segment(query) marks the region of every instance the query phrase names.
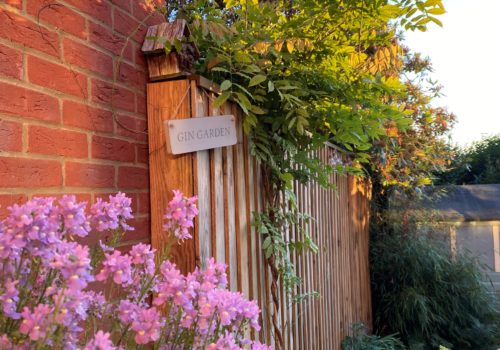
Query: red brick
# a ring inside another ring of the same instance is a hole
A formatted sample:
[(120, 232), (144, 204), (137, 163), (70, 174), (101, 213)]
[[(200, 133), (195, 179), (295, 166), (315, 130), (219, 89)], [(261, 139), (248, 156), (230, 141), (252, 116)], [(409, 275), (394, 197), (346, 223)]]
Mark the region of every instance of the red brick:
[(22, 53), (18, 50), (13, 49), (0, 44), (0, 75), (11, 77), (17, 79), (22, 79), (23, 73), (23, 58)]
[(133, 45), (129, 40), (129, 42), (124, 38), (112, 32), (112, 31), (101, 25), (96, 23), (90, 22), (89, 25), (89, 37), (91, 42), (98, 46), (111, 52), (116, 56), (123, 56), (123, 58), (132, 61), (133, 59)]
[(9, 214), (8, 207), (13, 205), (14, 204), (22, 204), (26, 202), (27, 200), (27, 196), (23, 194), (3, 194), (1, 195), (0, 196), (0, 221), (4, 218)]
[(136, 97), (137, 113), (143, 114), (145, 116), (147, 113), (147, 106), (146, 97), (140, 94), (137, 94)]
[(108, 1), (104, 0), (66, 0), (66, 4), (67, 3), (75, 7), (81, 11), (87, 14), (91, 17), (101, 21), (108, 24), (112, 23), (111, 20), (111, 13), (112, 7)]
[(124, 88), (118, 86), (114, 86), (110, 83), (94, 79), (92, 79), (92, 100), (95, 102), (101, 103), (118, 108), (134, 112), (135, 108), (135, 97), (133, 92)]
[(53, 155), (81, 158), (86, 158), (88, 155), (88, 149), (87, 136), (82, 133), (59, 129), (54, 129), (37, 126), (30, 126), (28, 130), (28, 152)]
[(117, 139), (106, 137), (94, 136), (92, 142), (92, 157), (94, 158), (112, 160), (126, 162), (133, 162), (135, 159), (135, 152), (133, 144), (129, 142)]
[(146, 73), (126, 63), (121, 62), (119, 66), (119, 72), (118, 77), (119, 81), (128, 86), (129, 85), (134, 87), (144, 92), (145, 92), (147, 79)]
[(122, 136), (132, 138), (138, 141), (143, 141), (143, 142), (147, 140), (147, 125), (145, 120), (128, 116), (122, 115), (118, 115), (116, 120), (117, 122), (117, 133)]
[(66, 162), (65, 167), (65, 185), (72, 187), (83, 187), (106, 188), (110, 188), (114, 187), (115, 170), (113, 166), (81, 163), (71, 162)]
[(0, 82), (0, 112), (13, 115), (27, 117), (56, 123), (60, 121), (60, 116), (58, 100), (55, 98), (41, 93), (26, 89), (13, 85)]
[(18, 152), (22, 150), (22, 125), (19, 123), (3, 120), (0, 119), (0, 151), (16, 151)]
[(28, 188), (51, 187), (58, 187), (62, 185), (61, 164), (56, 161), (19, 158), (1, 157), (0, 160), (0, 188), (19, 187)]
[(22, 9), (22, 0), (0, 0), (0, 3), (2, 3), (15, 7), (19, 9)]
[(65, 5), (44, 0), (28, 0), (27, 5), (27, 12), (36, 18), (39, 18), (42, 23), (44, 22), (49, 24), (64, 32), (69, 33), (84, 39), (87, 37), (86, 26), (86, 22), (85, 18), (76, 12), (70, 9)]
[(0, 8), (0, 37), (4, 39), (19, 43), (21, 44), (54, 56), (59, 56), (58, 34), (38, 26), (36, 23), (26, 18)]
[(149, 162), (149, 152), (148, 145), (146, 144), (136, 144), (137, 158), (137, 162), (140, 163), (148, 164)]
[(137, 19), (141, 21), (148, 16), (151, 16), (148, 20), (148, 25), (158, 24), (165, 21), (164, 16), (160, 12), (156, 10), (156, 7), (164, 7), (165, 5), (162, 0), (134, 0), (133, 3), (133, 16)]
[(112, 57), (87, 46), (76, 42), (70, 39), (66, 38), (64, 40), (64, 57), (66, 62), (108, 77), (113, 77), (113, 62)]
[(151, 234), (150, 227), (150, 218), (135, 218), (128, 221), (128, 224), (134, 228), (134, 230), (126, 232), (122, 240), (122, 241), (125, 246), (127, 241), (144, 241), (149, 242)]
[(71, 94), (80, 97), (86, 98), (87, 94), (87, 78), (82, 74), (72, 71), (61, 65), (55, 64), (33, 56), (28, 56), (28, 75), (30, 82), (42, 86), (65, 93)]
[[(131, 11), (131, 1), (129, 0), (111, 0), (111, 4), (112, 3), (130, 13)], [(137, 1), (138, 0), (133, 0), (133, 2)]]
[(118, 169), (118, 187), (125, 189), (149, 189), (149, 173), (148, 169), (141, 168), (135, 167), (123, 166)]
[(137, 194), (138, 202), (138, 213), (141, 214), (149, 214), (150, 212), (150, 196), (148, 192), (144, 192), (146, 193), (139, 193)]
[(90, 107), (90, 106), (67, 100), (63, 102), (63, 125), (72, 126), (88, 130), (106, 132), (113, 132), (113, 117), (111, 112), (97, 108)]
[(147, 65), (146, 59), (144, 54), (142, 53), (140, 44), (134, 47), (135, 59), (135, 64), (144, 67), (148, 66)]
[(113, 10), (114, 16), (114, 29), (126, 37), (130, 37), (138, 43), (142, 43), (145, 37), (147, 29), (145, 25), (140, 24), (140, 22), (136, 20), (131, 16), (123, 11), (116, 8)]

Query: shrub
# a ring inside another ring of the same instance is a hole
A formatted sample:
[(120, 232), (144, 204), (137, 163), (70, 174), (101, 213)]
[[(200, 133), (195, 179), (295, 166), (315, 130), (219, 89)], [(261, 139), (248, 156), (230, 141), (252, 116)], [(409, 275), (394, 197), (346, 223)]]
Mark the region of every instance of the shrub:
[(395, 335), (391, 335), (383, 337), (375, 335), (368, 335), (367, 330), (365, 325), (358, 323), (359, 324), (354, 324), (352, 328), (353, 332), (353, 336), (347, 336), (342, 343), (342, 350), (403, 350), (406, 348), (403, 344)]
[[(155, 250), (145, 244), (135, 244), (127, 254), (114, 248), (123, 232), (134, 229), (125, 222), (132, 217), (130, 199), (121, 193), (110, 197), (108, 202), (99, 199), (90, 209), (90, 215), (86, 211), (86, 203), (78, 203), (74, 196), (65, 196), (58, 200), (54, 198), (34, 198), (25, 204), (9, 207), (10, 215), (0, 222), (0, 341), (0, 350), (45, 349), (69, 349), (102, 350), (147, 348), (176, 350), (187, 349), (239, 349), (243, 346), (250, 346), (255, 350), (270, 349), (264, 345), (243, 338), (248, 327), (258, 330), (259, 308), (255, 302), (246, 300), (241, 294), (228, 291), (225, 265), (209, 260), (205, 271), (197, 270), (185, 276), (167, 259), (157, 268), (155, 262)], [(165, 228), (181, 240), (190, 238), (189, 230), (198, 211), (195, 204), (196, 198), (186, 198), (177, 190), (167, 209)], [(113, 239), (92, 249), (76, 241), (86, 236), (93, 230), (98, 234), (111, 230)], [(92, 288), (95, 280), (107, 285), (105, 294)]]
[(459, 253), (453, 257), (441, 241), (427, 234), (423, 234), (416, 224), (386, 225), (387, 231), (377, 236), (371, 247), (372, 288), (374, 305), (375, 328), (380, 334), (399, 333), (404, 342), (411, 349), (435, 349), (442, 345), (454, 349), (497, 349), (500, 342), (500, 315), (496, 307), (497, 300), (487, 287), (486, 278), (477, 260), (467, 254)]

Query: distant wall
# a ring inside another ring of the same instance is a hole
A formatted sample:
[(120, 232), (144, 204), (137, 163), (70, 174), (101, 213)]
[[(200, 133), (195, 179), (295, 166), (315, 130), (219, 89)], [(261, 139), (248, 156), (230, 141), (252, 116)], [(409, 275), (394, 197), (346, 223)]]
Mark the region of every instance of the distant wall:
[[(150, 11), (150, 0), (0, 0), (0, 218), (6, 213), (6, 206), (15, 202), (21, 202), (36, 195), (59, 195), (65, 193), (77, 194), (80, 199), (90, 201), (101, 195), (123, 191), (133, 198), (137, 230), (127, 238), (131, 241), (149, 240), (149, 193), (148, 150), (146, 130), (145, 63), (140, 50), (147, 25), (162, 22), (161, 15), (155, 15), (147, 19), (144, 25), (138, 26)], [(116, 85), (113, 92), (113, 80), (116, 75)]]

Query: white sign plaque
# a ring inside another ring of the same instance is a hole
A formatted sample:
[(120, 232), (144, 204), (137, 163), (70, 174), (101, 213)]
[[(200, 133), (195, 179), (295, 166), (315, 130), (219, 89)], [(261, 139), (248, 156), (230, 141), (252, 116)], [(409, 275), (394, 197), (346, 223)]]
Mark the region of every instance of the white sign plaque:
[(203, 150), (233, 145), (237, 143), (236, 126), (236, 121), (234, 115), (222, 115), (224, 116), (203, 117), (186, 119), (168, 120), (164, 122), (167, 138), (168, 150), (172, 155), (181, 154)]

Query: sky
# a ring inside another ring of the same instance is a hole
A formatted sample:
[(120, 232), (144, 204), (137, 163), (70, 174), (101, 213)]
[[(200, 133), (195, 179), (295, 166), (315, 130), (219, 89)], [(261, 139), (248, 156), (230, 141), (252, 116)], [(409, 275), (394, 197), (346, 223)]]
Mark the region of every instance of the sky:
[(465, 146), (486, 136), (500, 133), (500, 0), (443, 0), (447, 13), (438, 17), (443, 23), (443, 27), (431, 24), (426, 32), (410, 32), (405, 35), (405, 44), (414, 51), (420, 52), (431, 59), (434, 71), (431, 77), (438, 80), (440, 84), (444, 86), (443, 92), (445, 96), (436, 101), (436, 105), (445, 106), (452, 112), (456, 114), (458, 121), (452, 133), (452, 143)]

